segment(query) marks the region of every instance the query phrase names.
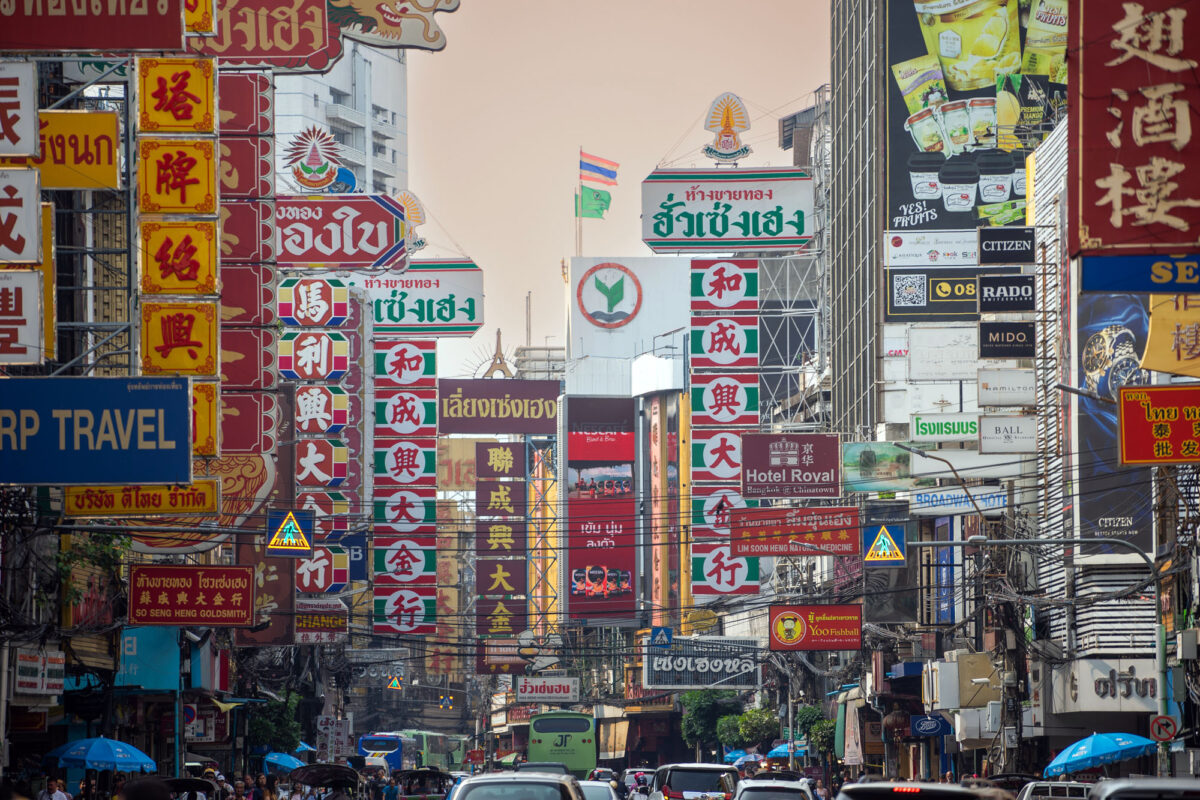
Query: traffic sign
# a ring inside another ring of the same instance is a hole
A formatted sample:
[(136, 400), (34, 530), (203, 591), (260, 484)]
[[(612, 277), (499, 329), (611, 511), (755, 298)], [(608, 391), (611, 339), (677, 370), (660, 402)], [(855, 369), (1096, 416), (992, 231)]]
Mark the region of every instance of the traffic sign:
[(1178, 732), (1178, 722), (1174, 717), (1163, 715), (1157, 715), (1152, 717), (1150, 724), (1150, 730), (1151, 738), (1159, 742), (1165, 742), (1174, 739)]
[(903, 567), (906, 563), (905, 523), (893, 523), (886, 525), (867, 526), (863, 528), (863, 556), (865, 565), (872, 567)]
[(650, 645), (656, 647), (665, 649), (670, 648), (672, 641), (673, 630), (669, 627), (651, 627)]
[(266, 556), (308, 558), (313, 554), (313, 535), (315, 516), (312, 511), (291, 509), (287, 510), (268, 510), (267, 529), (269, 537)]

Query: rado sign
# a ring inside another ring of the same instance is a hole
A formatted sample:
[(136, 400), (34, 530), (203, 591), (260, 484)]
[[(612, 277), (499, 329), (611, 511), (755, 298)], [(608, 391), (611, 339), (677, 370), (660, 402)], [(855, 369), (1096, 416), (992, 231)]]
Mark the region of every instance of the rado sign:
[(979, 322), (979, 358), (984, 359), (998, 359), (1031, 358), (1035, 357), (1036, 331), (1036, 322)]
[(979, 263), (983, 265), (1010, 264), (1036, 264), (1035, 237), (1035, 229), (1031, 227), (989, 227), (979, 229)]
[(1032, 312), (1036, 310), (1036, 300), (1035, 291), (1036, 275), (979, 275), (977, 295), (980, 313)]

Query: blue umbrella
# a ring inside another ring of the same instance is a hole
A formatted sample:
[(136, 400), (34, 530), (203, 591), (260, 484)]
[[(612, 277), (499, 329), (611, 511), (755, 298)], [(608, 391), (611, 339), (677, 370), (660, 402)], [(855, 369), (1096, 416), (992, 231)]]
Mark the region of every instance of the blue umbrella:
[(1048, 765), (1044, 772), (1044, 778), (1085, 770), (1098, 766), (1138, 757), (1154, 752), (1157, 743), (1147, 738), (1131, 734), (1117, 733), (1103, 733), (1090, 736), (1067, 747)]
[(301, 741), (299, 745), (293, 752), (299, 753), (308, 752), (315, 752), (316, 748), (302, 741)]
[(755, 753), (750, 753), (742, 756), (734, 762), (734, 767), (740, 767), (749, 762), (757, 762), (765, 759), (762, 755)]
[[(766, 754), (770, 758), (784, 758), (788, 757), (788, 746), (786, 742), (775, 747)], [(802, 756), (806, 754), (806, 746), (798, 742), (793, 744), (793, 753), (797, 756)]]
[(71, 743), (58, 754), (58, 762), (62, 766), (86, 769), (136, 771), (157, 771), (157, 765), (151, 758), (137, 748), (121, 742), (103, 737), (79, 740)]
[(264, 759), (265, 763), (269, 766), (273, 766), (282, 771), (290, 772), (291, 770), (305, 765), (302, 761), (288, 754), (279, 752), (268, 752)]
[(728, 752), (724, 755), (724, 761), (727, 763), (734, 763), (740, 758), (744, 757), (746, 753), (744, 749), (735, 749)]

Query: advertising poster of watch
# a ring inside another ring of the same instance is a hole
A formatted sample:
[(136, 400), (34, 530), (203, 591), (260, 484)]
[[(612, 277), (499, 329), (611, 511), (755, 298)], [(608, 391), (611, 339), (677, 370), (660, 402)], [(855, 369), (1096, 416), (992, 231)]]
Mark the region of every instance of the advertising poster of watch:
[(1067, 0), (888, 0), (885, 32), (888, 72), (886, 106), (886, 229), (963, 229), (994, 225), (1025, 224), (1025, 156), (1045, 138), (1066, 112)]
[[(1151, 469), (1143, 467), (1123, 467), (1119, 464), (1117, 405), (1080, 395), (1077, 399), (1077, 434), (1075, 438), (1078, 464), (1077, 503), (1081, 536), (1120, 537), (1135, 543), (1147, 552), (1153, 552)], [(1122, 386), (1148, 385), (1151, 374), (1139, 367), (1147, 342), (1149, 319), (1148, 299), (1146, 295), (1084, 293), (1079, 296), (1077, 319), (1080, 346), (1077, 385), (1102, 397), (1116, 399)], [(1103, 547), (1089, 552), (1122, 552)]]

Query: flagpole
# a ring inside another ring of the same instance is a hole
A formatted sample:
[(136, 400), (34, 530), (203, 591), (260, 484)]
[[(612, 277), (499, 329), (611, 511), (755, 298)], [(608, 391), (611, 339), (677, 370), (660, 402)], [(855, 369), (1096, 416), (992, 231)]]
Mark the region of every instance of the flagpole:
[[(575, 244), (575, 253), (576, 257), (582, 257), (582, 251), (582, 178), (581, 173), (577, 168), (577, 182), (576, 197), (575, 220), (576, 231)], [(582, 148), (580, 145), (579, 150), (579, 159), (580, 163), (582, 159)]]

